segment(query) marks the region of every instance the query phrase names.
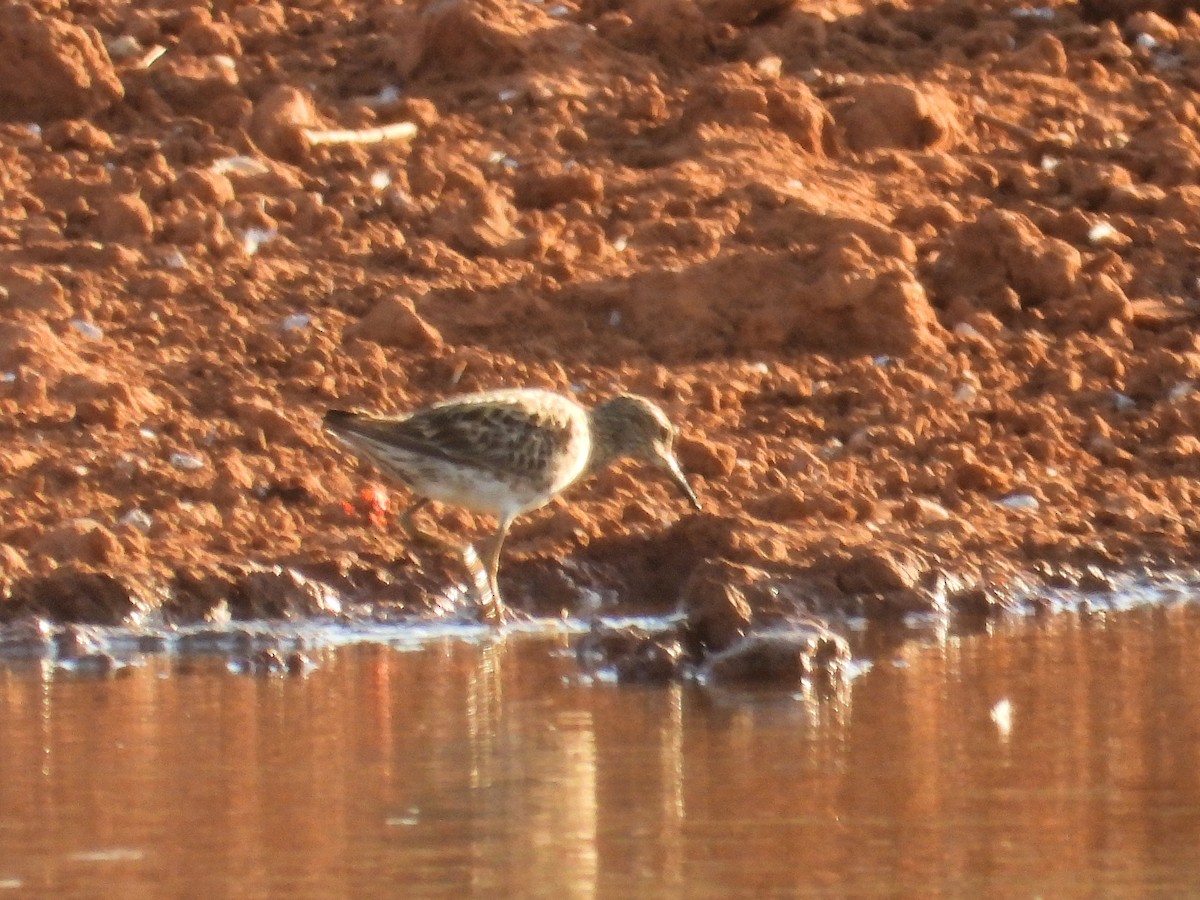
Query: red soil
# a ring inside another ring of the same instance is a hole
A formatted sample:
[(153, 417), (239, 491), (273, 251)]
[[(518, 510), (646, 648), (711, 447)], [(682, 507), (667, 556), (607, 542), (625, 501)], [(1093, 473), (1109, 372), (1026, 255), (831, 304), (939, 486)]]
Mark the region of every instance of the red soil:
[[(66, 618), (106, 620), (161, 603), (176, 617), (314, 611), (328, 603), (323, 581), (355, 597), (421, 604), (462, 576), (454, 559), (406, 543), (360, 495), (374, 478), (319, 430), (327, 405), (396, 411), (459, 392), (520, 383), (575, 390), (588, 402), (624, 388), (658, 399), (682, 428), (681, 457), (707, 507), (694, 514), (662, 480), (625, 467), (605, 474), (514, 527), (500, 574), (513, 604), (541, 611), (575, 607), (583, 584), (647, 609), (703, 600), (731, 577), (757, 609), (814, 584), (826, 599), (872, 611), (937, 607), (937, 579), (950, 577), (952, 601), (985, 606), (1023, 572), (1067, 580), (1144, 565), (1192, 565), (1200, 555), (1200, 342), (1195, 327), (1200, 285), (1199, 18), (1189, 3), (737, 0), (499, 0), (244, 2), (41, 0), (0, 11), (0, 589), (9, 616), (33, 608)], [(321, 129), (366, 129), (402, 122), (416, 131), (370, 143), (331, 143)], [(436, 513), (443, 534), (474, 537), (489, 525), (457, 510)]]

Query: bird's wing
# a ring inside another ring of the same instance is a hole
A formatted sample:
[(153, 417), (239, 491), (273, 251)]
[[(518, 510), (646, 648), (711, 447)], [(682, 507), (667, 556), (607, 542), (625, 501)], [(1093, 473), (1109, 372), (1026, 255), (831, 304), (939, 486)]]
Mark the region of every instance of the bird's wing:
[(535, 405), (490, 398), (474, 402), (454, 402), (426, 408), (398, 420), (359, 419), (349, 429), (369, 440), (428, 458), (487, 471), (535, 476), (546, 471), (551, 456), (564, 444), (575, 439), (578, 426), (568, 410), (553, 406)]

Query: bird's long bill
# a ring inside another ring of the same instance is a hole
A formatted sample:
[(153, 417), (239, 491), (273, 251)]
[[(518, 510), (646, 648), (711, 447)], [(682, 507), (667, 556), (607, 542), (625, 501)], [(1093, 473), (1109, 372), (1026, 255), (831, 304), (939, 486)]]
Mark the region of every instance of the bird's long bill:
[(696, 510), (701, 510), (702, 506), (673, 454), (668, 454), (663, 457), (663, 464), (672, 479)]

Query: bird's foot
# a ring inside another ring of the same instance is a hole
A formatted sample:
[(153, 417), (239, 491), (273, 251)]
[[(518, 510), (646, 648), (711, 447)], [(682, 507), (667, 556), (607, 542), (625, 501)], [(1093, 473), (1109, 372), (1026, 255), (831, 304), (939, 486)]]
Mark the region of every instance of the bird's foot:
[(481, 596), (479, 610), (481, 621), (491, 626), (498, 628), (524, 620), (528, 619), (528, 615), (510, 607), (500, 598), (489, 593), (486, 598)]

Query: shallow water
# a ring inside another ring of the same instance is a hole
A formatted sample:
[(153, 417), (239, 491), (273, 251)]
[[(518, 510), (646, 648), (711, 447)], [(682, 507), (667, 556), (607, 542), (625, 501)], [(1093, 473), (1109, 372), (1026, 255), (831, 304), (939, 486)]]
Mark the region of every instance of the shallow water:
[(841, 699), (814, 701), (784, 695), (715, 693), (694, 685), (650, 689), (587, 682), (578, 677), (566, 636), (522, 637), (488, 645), (443, 636), (418, 649), (363, 644), (323, 651), (307, 677), (254, 677), (232, 673), (221, 658), (159, 655), (108, 678), (63, 672), (32, 661), (0, 669), (0, 896), (114, 896), (363, 897), (367, 896), (672, 897), (856, 896), (973, 897), (1195, 896), (1200, 883), (1200, 608), (1178, 605), (1141, 608), (1089, 619), (1068, 615), (1008, 624), (991, 636), (955, 637), (883, 651)]

